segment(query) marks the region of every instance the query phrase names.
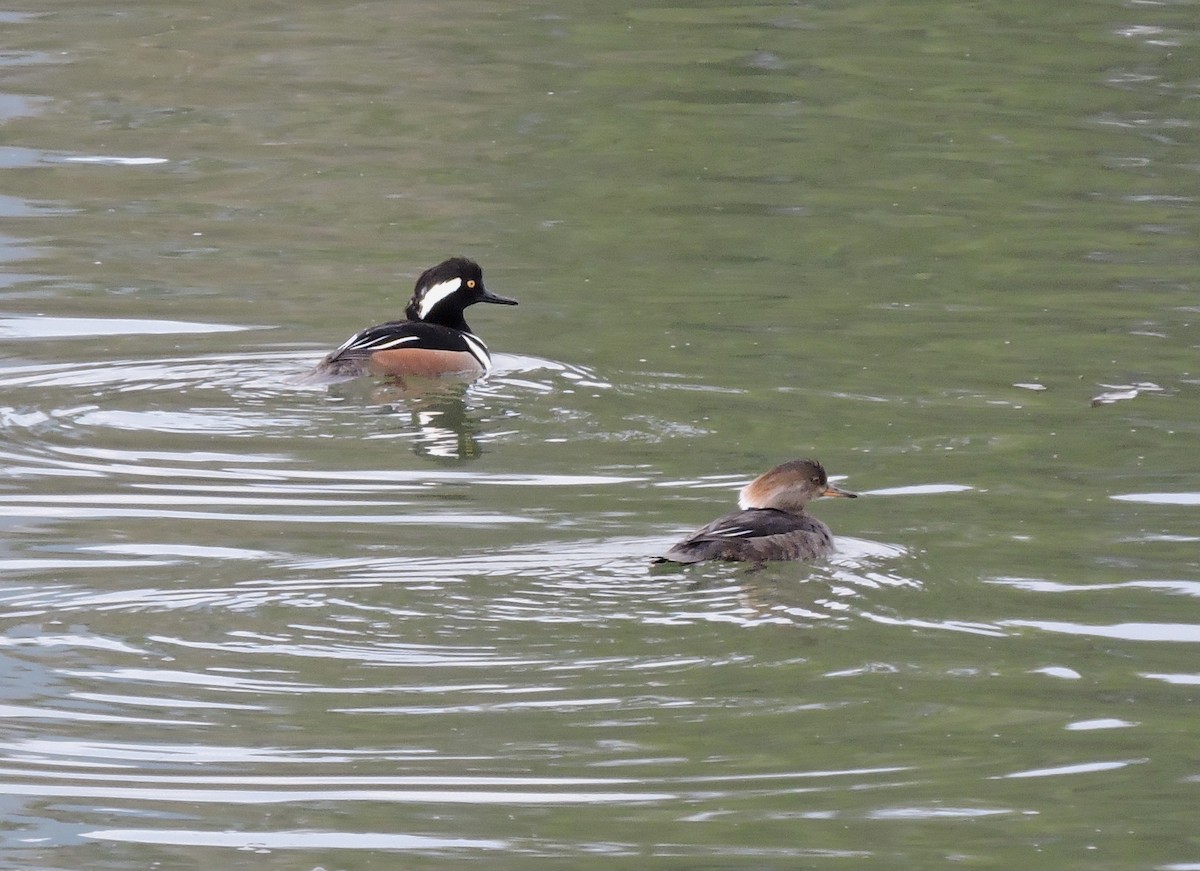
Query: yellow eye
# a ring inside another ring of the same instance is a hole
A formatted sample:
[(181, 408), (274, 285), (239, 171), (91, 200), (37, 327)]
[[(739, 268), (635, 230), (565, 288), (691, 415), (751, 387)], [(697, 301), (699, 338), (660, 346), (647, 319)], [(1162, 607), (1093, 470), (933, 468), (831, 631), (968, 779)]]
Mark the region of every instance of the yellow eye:
[(467, 280), (466, 284), (469, 289), (474, 289), (476, 285), (476, 284), (475, 280)]

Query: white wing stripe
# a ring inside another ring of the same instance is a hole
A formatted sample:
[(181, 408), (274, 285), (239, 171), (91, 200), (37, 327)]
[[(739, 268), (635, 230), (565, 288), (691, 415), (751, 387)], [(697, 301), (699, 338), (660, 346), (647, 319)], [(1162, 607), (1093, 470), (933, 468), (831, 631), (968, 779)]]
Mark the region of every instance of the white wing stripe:
[(394, 348), (405, 343), (419, 340), (417, 336), (406, 336), (404, 337), (399, 337), (388, 340), (380, 340), (365, 346), (374, 351), (384, 350)]
[(709, 535), (716, 537), (740, 537), (749, 536), (754, 534), (754, 530), (743, 527), (726, 527), (711, 531)]
[(389, 337), (385, 336), (372, 338), (365, 337), (361, 334), (355, 334), (333, 353), (339, 353), (349, 350), (370, 350), (375, 351), (393, 348), (405, 343), (419, 340), (418, 336)]

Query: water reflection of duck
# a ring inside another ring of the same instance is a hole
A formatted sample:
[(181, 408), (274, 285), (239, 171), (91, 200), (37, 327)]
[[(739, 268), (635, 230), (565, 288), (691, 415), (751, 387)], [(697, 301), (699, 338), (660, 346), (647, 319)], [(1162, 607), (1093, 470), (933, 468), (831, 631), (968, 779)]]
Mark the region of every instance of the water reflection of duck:
[(413, 295), (405, 310), (405, 320), (393, 321), (370, 327), (355, 334), (318, 364), (312, 374), (337, 378), (365, 375), (431, 376), (452, 375), (479, 376), (491, 369), (491, 357), (484, 342), (472, 333), (464, 318), (465, 307), (482, 302), (516, 306), (516, 300), (492, 293), (485, 288), (480, 267), (468, 258), (454, 257), (426, 270), (417, 280)]
[(761, 562), (769, 560), (799, 560), (827, 556), (834, 550), (831, 530), (825, 523), (806, 513), (805, 507), (810, 500), (823, 496), (854, 497), (858, 495), (828, 483), (826, 472), (819, 462), (811, 459), (798, 459), (780, 465), (761, 475), (740, 491), (739, 510), (716, 519), (673, 547), (655, 562), (694, 563), (712, 559)]
[(478, 459), (483, 453), (477, 439), (482, 427), (481, 422), (469, 412), (465, 400), (466, 385), (459, 385), (459, 390), (416, 397), (410, 396), (407, 406), (416, 435), (413, 445), (413, 453), (443, 463), (454, 464)]
[[(478, 437), (485, 429), (481, 411), (467, 403), (471, 385), (464, 380), (452, 378), (395, 378), (345, 381), (330, 385), (331, 395), (356, 407), (372, 409), (372, 413), (391, 419), (398, 425), (399, 435), (410, 443), (413, 452), (419, 456), (450, 465), (478, 459), (483, 453)], [(383, 432), (390, 435), (391, 426), (384, 423)]]

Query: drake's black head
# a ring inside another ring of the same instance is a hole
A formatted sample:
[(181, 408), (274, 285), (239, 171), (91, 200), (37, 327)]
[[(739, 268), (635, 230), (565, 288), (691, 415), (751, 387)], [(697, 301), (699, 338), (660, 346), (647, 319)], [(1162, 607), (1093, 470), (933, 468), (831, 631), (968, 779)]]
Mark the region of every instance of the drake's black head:
[(466, 307), (482, 302), (516, 306), (517, 300), (491, 293), (484, 285), (481, 267), (465, 257), (453, 257), (427, 270), (417, 280), (413, 295), (405, 311), (406, 318), (412, 321), (424, 321), (470, 332), (463, 316)]

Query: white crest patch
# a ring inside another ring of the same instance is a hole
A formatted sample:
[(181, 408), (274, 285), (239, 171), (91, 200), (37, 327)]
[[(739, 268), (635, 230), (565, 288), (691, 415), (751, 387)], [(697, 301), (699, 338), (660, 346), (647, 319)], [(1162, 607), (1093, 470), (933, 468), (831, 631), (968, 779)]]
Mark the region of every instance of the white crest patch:
[(436, 305), (455, 292), (462, 286), (461, 278), (456, 277), (447, 281), (429, 287), (422, 296), (418, 309), (418, 314), (421, 319), (425, 319)]

